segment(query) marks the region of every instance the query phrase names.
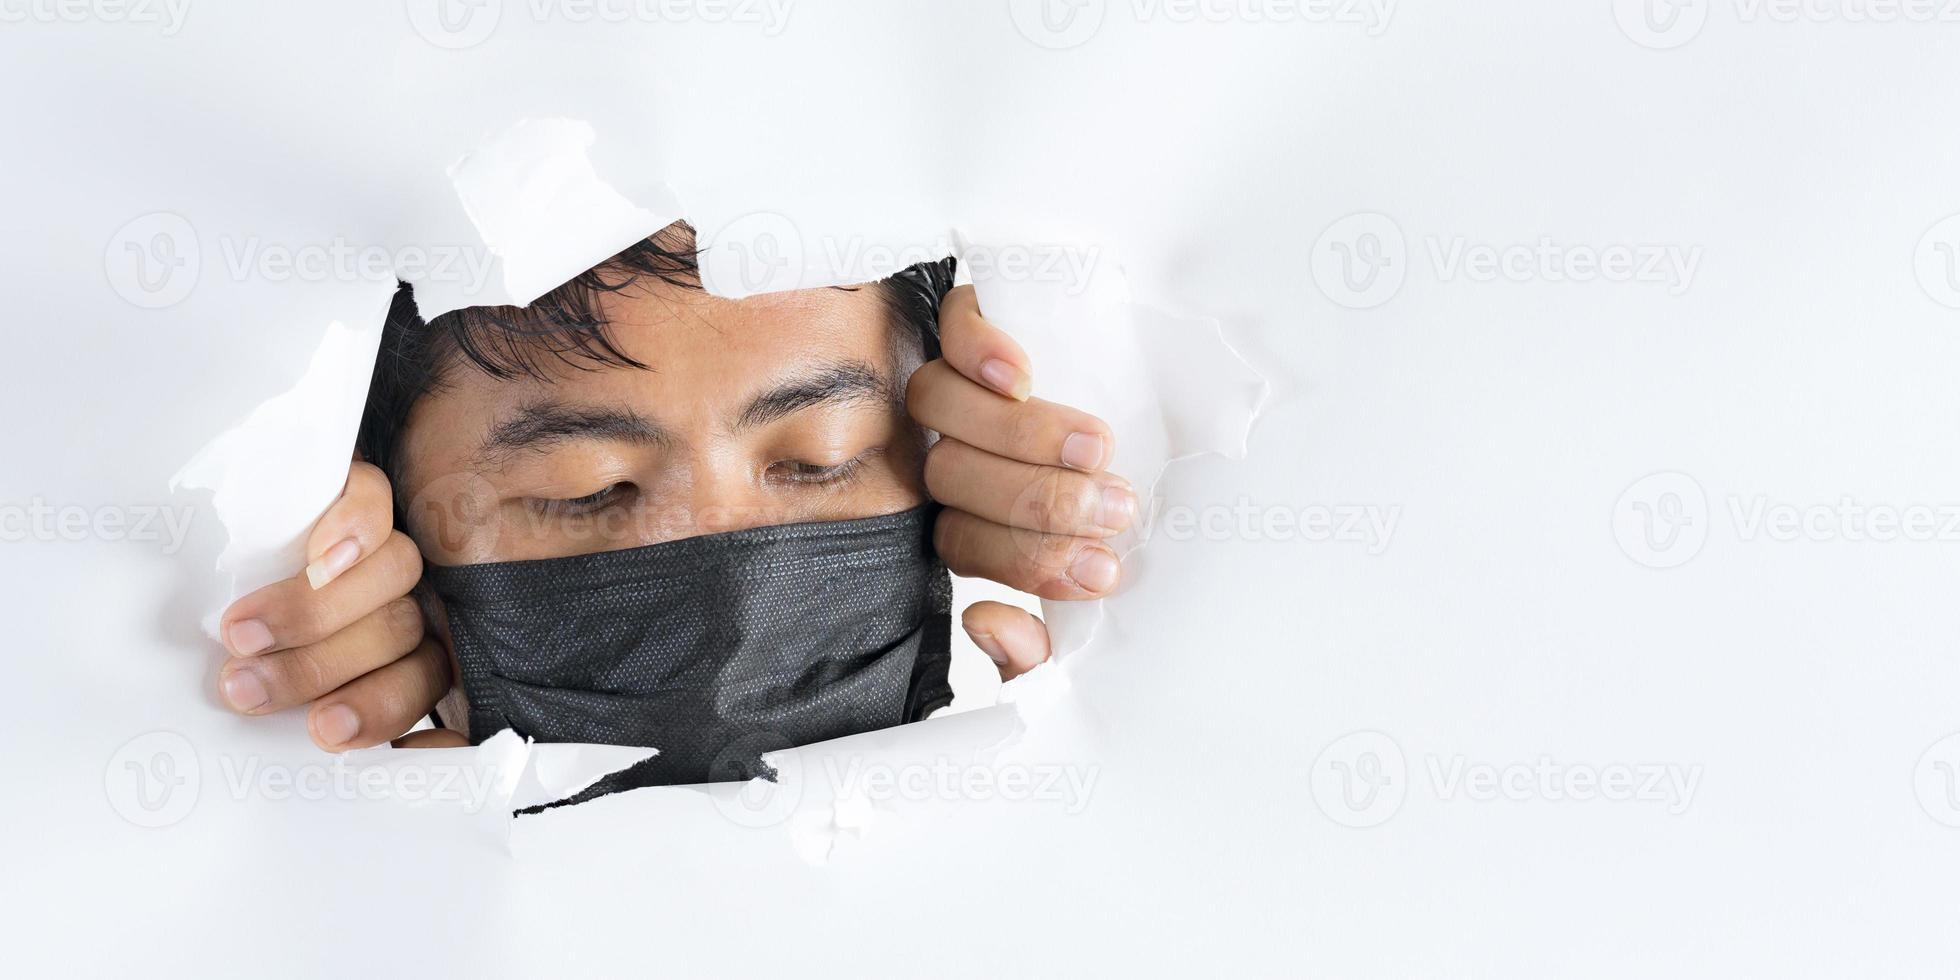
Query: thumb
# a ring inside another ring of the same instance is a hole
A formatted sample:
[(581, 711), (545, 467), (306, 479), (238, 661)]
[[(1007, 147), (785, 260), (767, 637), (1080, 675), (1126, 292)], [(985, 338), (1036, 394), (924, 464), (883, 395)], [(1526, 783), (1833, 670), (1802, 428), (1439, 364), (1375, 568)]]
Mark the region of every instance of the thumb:
[(1046, 627), (1040, 619), (1025, 610), (1001, 602), (981, 601), (967, 608), (962, 615), (962, 626), (975, 644), (995, 662), (1003, 682), (1017, 677), (1050, 659), (1050, 641)]

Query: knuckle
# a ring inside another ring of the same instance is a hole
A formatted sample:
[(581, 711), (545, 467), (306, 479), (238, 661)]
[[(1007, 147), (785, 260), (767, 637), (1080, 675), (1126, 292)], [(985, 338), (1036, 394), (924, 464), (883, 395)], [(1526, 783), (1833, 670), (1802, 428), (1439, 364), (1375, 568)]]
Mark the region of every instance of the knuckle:
[(414, 586), (420, 579), (423, 568), (423, 562), (419, 550), (406, 534), (394, 530), (375, 557), (385, 562), (383, 568), (388, 582), (401, 585), (401, 591), (405, 592)]
[(391, 601), (383, 607), (382, 614), (387, 632), (397, 650), (405, 650), (420, 641), (425, 631), (425, 622), (418, 602), (413, 597), (405, 596)]
[(394, 729), (412, 724), (414, 715), (406, 692), (398, 685), (377, 688), (373, 693), (374, 710), (372, 716), (375, 724), (388, 731), (387, 738), (400, 733)]
[(945, 564), (956, 573), (965, 574), (974, 567), (970, 560), (970, 553), (965, 544), (970, 526), (966, 520), (953, 511), (942, 511), (935, 523), (933, 538), (935, 550)]
[(1024, 517), (1030, 526), (1044, 530), (1060, 530), (1084, 526), (1095, 511), (1094, 488), (1089, 482), (1072, 473), (1048, 469), (1031, 484), (1028, 493), (1024, 495)]
[(1025, 531), (1016, 534), (1017, 544), (1015, 560), (1017, 579), (1025, 585), (1043, 585), (1060, 578), (1067, 565), (1073, 546), (1073, 539), (1061, 536)]
[(328, 605), (324, 593), (298, 595), (286, 609), (286, 631), (281, 638), (288, 647), (307, 645), (320, 641), (335, 632), (335, 613)]
[(1048, 454), (1044, 452), (1049, 429), (1045, 418), (1026, 404), (1021, 404), (1008, 417), (1005, 437), (1011, 454), (1025, 460), (1045, 459)]
[(423, 699), (431, 706), (442, 696), (448, 684), (448, 663), (446, 653), (437, 644), (426, 643), (419, 645), (413, 657), (423, 689)]
[(271, 703), (278, 705), (289, 705), (312, 700), (337, 686), (316, 649), (310, 647), (289, 651), (278, 657), (276, 663), (270, 665), (265, 678)]
[(407, 726), (434, 707), (441, 694), (440, 665), (435, 649), (425, 644), (409, 657), (405, 666), (394, 678), (395, 682), (380, 688), (378, 695), (384, 706), (383, 715), (393, 725)]
[(419, 671), (408, 669), (387, 671), (374, 675), (374, 682), (363, 685), (368, 708), (361, 712), (363, 719), (371, 719), (377, 730), (386, 729), (383, 737), (390, 737), (409, 726), (419, 714), (414, 705), (420, 692)]
[(953, 478), (961, 452), (957, 442), (949, 437), (941, 437), (928, 448), (923, 468), (924, 480), (929, 494), (935, 499), (945, 501), (949, 492), (959, 489), (959, 482)]
[(1051, 577), (1061, 575), (1072, 562), (1080, 542), (1075, 538), (1062, 535), (1042, 535), (1037, 551), (1042, 571)]

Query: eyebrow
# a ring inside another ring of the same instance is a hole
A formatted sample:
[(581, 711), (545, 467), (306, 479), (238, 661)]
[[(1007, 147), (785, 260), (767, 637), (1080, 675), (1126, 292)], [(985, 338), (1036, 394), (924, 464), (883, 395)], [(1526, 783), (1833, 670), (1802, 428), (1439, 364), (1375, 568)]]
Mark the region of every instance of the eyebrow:
[(825, 366), (813, 373), (790, 379), (756, 396), (735, 422), (735, 428), (750, 428), (769, 424), (809, 407), (825, 403), (844, 403), (873, 400), (895, 404), (901, 403), (901, 395), (891, 379), (863, 362), (847, 361)]
[(573, 406), (551, 400), (526, 404), (510, 417), (496, 424), (477, 451), (479, 458), (495, 458), (523, 450), (540, 448), (570, 439), (600, 439), (625, 442), (663, 444), (671, 441), (671, 434), (657, 423), (629, 409)]
[[(671, 444), (673, 435), (658, 423), (630, 409), (579, 406), (549, 400), (529, 403), (494, 426), (477, 451), (478, 459), (495, 460), (519, 451), (540, 449), (559, 442), (577, 439), (595, 439), (644, 444)], [(736, 420), (735, 428), (750, 428), (766, 425), (818, 404), (875, 400), (897, 405), (903, 397), (889, 378), (863, 362), (847, 361), (823, 367), (814, 373), (789, 379), (757, 395)]]

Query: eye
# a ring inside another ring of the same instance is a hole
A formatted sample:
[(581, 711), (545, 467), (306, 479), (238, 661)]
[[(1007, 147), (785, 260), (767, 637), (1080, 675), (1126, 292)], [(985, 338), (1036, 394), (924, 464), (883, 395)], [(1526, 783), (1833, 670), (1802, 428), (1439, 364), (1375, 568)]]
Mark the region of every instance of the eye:
[(779, 461), (771, 466), (771, 473), (785, 482), (797, 484), (816, 485), (839, 483), (847, 481), (853, 477), (859, 468), (872, 453), (868, 452), (836, 464), (823, 464), (797, 460)]
[(596, 512), (621, 501), (631, 494), (632, 485), (627, 483), (616, 483), (603, 488), (597, 492), (579, 497), (562, 499), (538, 499), (533, 502), (543, 511), (549, 514), (577, 516)]

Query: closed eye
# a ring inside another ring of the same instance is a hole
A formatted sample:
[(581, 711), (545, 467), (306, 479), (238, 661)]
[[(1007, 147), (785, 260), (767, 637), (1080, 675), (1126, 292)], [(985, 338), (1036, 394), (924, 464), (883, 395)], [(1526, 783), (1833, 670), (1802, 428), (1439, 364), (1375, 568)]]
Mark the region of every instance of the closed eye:
[(850, 459), (834, 464), (825, 464), (799, 460), (784, 460), (771, 465), (770, 474), (785, 483), (810, 486), (846, 483), (852, 479), (867, 460), (877, 454), (879, 450), (869, 450)]
[(632, 484), (623, 482), (610, 485), (596, 492), (579, 497), (558, 499), (534, 498), (532, 502), (536, 508), (547, 515), (576, 516), (593, 513), (621, 502), (629, 497), (634, 488)]

